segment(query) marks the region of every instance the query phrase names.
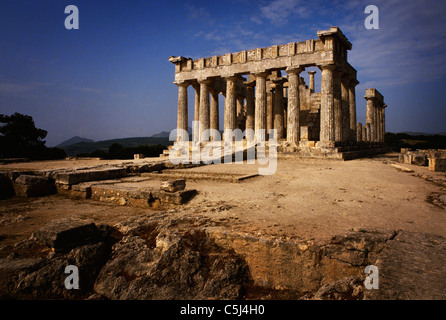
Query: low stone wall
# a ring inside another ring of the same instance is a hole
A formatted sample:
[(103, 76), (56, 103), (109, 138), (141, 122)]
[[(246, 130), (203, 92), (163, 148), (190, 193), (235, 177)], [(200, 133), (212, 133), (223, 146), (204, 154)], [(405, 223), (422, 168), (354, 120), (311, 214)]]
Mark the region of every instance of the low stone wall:
[(70, 169), (23, 171), (6, 171), (0, 172), (0, 199), (7, 199), (15, 196), (23, 198), (36, 197), (57, 194), (75, 199), (90, 199), (111, 202), (120, 205), (130, 205), (140, 207), (161, 207), (184, 204), (196, 194), (196, 190), (185, 190), (185, 181), (176, 179), (170, 182), (176, 187), (170, 189), (165, 186), (166, 182), (159, 181), (158, 185), (154, 184), (149, 188), (139, 185), (129, 187), (122, 184), (124, 179), (132, 179), (128, 182), (138, 182), (138, 179), (146, 180), (153, 179), (138, 177), (143, 173), (159, 172), (165, 169), (189, 167), (184, 165), (174, 166), (165, 160), (165, 162), (133, 163), (124, 163), (118, 166), (99, 166)]

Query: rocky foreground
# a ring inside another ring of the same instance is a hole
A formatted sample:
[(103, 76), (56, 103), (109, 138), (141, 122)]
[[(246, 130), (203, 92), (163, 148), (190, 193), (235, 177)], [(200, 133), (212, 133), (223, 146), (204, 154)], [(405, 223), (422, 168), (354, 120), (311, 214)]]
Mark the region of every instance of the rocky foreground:
[[(68, 218), (55, 220), (36, 232), (28, 239), (0, 249), (0, 298), (7, 299), (232, 299), (444, 299), (446, 283), (442, 270), (446, 260), (446, 239), (426, 234), (391, 231), (356, 230), (323, 243), (287, 240), (272, 237), (262, 238), (247, 234), (235, 233), (213, 221), (203, 218), (171, 218), (164, 212), (133, 217), (113, 226), (105, 224), (96, 225), (92, 221)], [(367, 265), (376, 265), (379, 270), (379, 289), (368, 290), (364, 285), (365, 274), (364, 270)], [(69, 275), (64, 269), (72, 264), (79, 269), (79, 289), (66, 289), (65, 282)]]

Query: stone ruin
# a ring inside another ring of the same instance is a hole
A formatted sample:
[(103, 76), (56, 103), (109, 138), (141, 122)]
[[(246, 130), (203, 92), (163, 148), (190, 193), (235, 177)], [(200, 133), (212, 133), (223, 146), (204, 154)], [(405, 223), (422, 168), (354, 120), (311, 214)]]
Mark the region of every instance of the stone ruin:
[(428, 166), (429, 171), (435, 171), (446, 172), (446, 149), (428, 149), (424, 150), (420, 149), (412, 151), (408, 148), (402, 148), (399, 157), (399, 162), (402, 163), (417, 165), (422, 166)]
[[(195, 142), (203, 143), (210, 139), (201, 134), (207, 129), (219, 130), (219, 93), (225, 97), (224, 114), (224, 137), (235, 129), (253, 130), (257, 142), (261, 137), (262, 132), (266, 132), (268, 137), (269, 130), (276, 129), (276, 136), (279, 144), (278, 152), (295, 152), (312, 156), (320, 154), (324, 156), (341, 154), (343, 158), (364, 156), (384, 151), (385, 117), (385, 103), (382, 95), (375, 88), (367, 89), (364, 97), (367, 101), (367, 116), (365, 125), (356, 122), (356, 112), (355, 87), (358, 83), (357, 72), (347, 61), (347, 51), (352, 49), (352, 45), (338, 27), (332, 27), (328, 30), (317, 32), (318, 38), (305, 41), (254, 49), (194, 60), (180, 56), (170, 57), (169, 61), (175, 65), (175, 83), (178, 87), (177, 141), (181, 141), (180, 129), (188, 132), (188, 86), (192, 86), (195, 91), (193, 138)], [(314, 76), (316, 71), (309, 71), (309, 85), (305, 84), (304, 79), (300, 75), (307, 67), (318, 67), (321, 71), (321, 92), (315, 92)]]

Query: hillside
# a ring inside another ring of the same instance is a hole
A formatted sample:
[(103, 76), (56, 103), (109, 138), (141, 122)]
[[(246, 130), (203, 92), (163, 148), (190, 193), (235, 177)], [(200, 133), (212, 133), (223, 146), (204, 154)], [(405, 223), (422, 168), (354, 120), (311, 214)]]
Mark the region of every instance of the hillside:
[(137, 147), (143, 145), (155, 145), (160, 144), (168, 146), (173, 144), (168, 137), (136, 137), (132, 138), (127, 138), (106, 140), (94, 142), (81, 142), (70, 145), (64, 146), (59, 147), (64, 150), (69, 157), (75, 156), (81, 153), (90, 153), (96, 150), (108, 151), (109, 146), (115, 143), (121, 144), (124, 147)]
[(94, 143), (94, 140), (89, 139), (80, 137), (78, 136), (76, 136), (64, 141), (56, 146), (56, 147), (60, 148), (72, 145), (78, 143)]

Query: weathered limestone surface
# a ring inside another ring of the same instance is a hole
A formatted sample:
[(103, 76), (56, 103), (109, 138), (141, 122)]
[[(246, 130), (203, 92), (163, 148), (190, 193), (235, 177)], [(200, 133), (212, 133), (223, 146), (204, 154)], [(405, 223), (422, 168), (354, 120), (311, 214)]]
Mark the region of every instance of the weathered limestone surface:
[[(421, 233), (386, 230), (359, 230), (339, 235), (323, 241), (287, 239), (267, 235), (261, 236), (233, 231), (205, 217), (194, 217), (173, 218), (165, 212), (131, 217), (114, 226), (102, 225), (97, 226), (89, 221), (63, 219), (54, 221), (37, 232), (29, 239), (15, 245), (0, 248), (0, 299), (84, 299), (89, 297), (93, 299), (217, 299), (263, 298), (258, 292), (295, 299), (445, 299), (445, 279), (442, 273), (446, 257), (446, 239), (435, 235)], [(63, 285), (65, 277), (64, 268), (71, 264), (78, 266), (80, 271), (80, 290), (66, 290)], [(379, 268), (379, 290), (371, 290), (364, 288), (365, 267), (372, 264)]]
[(184, 179), (180, 179), (182, 180), (175, 180), (163, 181), (160, 188), (161, 190), (169, 192), (175, 192), (180, 191), (185, 189), (186, 185), (186, 183)]
[(127, 170), (124, 168), (107, 168), (105, 169), (98, 169), (82, 170), (56, 173), (54, 177), (56, 183), (61, 184), (70, 185), (88, 181), (106, 180), (110, 179), (119, 178), (127, 175)]
[(77, 246), (84, 245), (88, 243), (95, 242), (100, 238), (100, 234), (95, 224), (91, 221), (66, 218), (53, 221), (35, 233), (34, 236), (37, 240), (45, 244), (56, 251), (68, 251)]
[(382, 251), (376, 261), (376, 265), (379, 271), (379, 290), (366, 290), (364, 298), (368, 300), (416, 300), (421, 299), (426, 300), (430, 299), (441, 300), (445, 299), (446, 278), (444, 276), (444, 266), (446, 263), (446, 239), (437, 236), (421, 233), (403, 232), (399, 232), (397, 236), (392, 240), (388, 244)]
[(57, 192), (52, 181), (46, 177), (30, 175), (20, 175), (13, 183), (14, 188), (16, 196), (21, 197), (34, 197), (47, 195), (52, 194)]

